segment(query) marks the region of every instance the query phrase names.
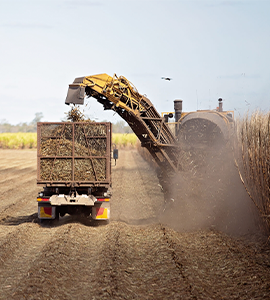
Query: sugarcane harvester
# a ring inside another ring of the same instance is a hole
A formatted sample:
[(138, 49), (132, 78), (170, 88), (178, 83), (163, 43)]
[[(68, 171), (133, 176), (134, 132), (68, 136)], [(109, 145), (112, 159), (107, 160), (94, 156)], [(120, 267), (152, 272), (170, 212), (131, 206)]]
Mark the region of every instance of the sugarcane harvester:
[[(111, 178), (111, 135), (112, 131), (111, 123), (107, 122), (98, 123), (94, 122), (38, 122), (37, 127), (37, 152), (38, 160), (37, 185), (43, 185), (43, 191), (37, 196), (38, 206), (38, 217), (42, 220), (50, 220), (66, 214), (76, 214), (90, 216), (95, 220), (109, 220), (110, 216)], [(110, 76), (105, 74), (76, 78), (69, 86), (65, 104), (83, 105), (85, 96), (94, 98), (102, 104), (105, 110), (111, 109), (118, 113), (129, 125), (140, 141), (142, 146), (146, 148), (163, 171), (167, 174), (181, 170), (181, 156), (182, 144), (210, 146), (212, 141), (221, 138), (228, 141), (234, 122), (232, 112), (223, 111), (222, 104), (222, 99), (219, 99), (219, 107), (213, 110), (182, 113), (182, 100), (174, 100), (175, 112), (161, 116), (148, 98), (138, 92), (134, 85), (122, 76)], [(172, 122), (168, 123), (168, 117), (176, 116), (173, 131), (170, 127)], [(114, 160), (118, 155), (114, 148)]]
[(175, 151), (178, 146), (176, 138), (165, 121), (165, 117), (161, 117), (149, 99), (138, 92), (134, 85), (128, 81), (125, 77), (121, 76), (117, 77), (116, 74), (112, 77), (106, 74), (100, 74), (91, 76), (76, 78), (73, 83), (69, 85), (68, 94), (65, 103), (83, 105), (85, 96), (92, 97), (102, 104), (105, 110), (110, 109), (118, 113), (129, 125), (140, 141), (142, 146), (148, 149), (148, 150), (158, 165), (172, 171), (177, 171), (177, 151)]

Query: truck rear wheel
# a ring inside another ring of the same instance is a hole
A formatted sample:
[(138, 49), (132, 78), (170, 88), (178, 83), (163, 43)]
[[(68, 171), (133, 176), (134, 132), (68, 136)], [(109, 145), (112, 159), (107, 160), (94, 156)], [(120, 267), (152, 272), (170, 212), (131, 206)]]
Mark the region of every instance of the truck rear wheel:
[(88, 217), (91, 213), (91, 207), (85, 207), (82, 214), (83, 214), (84, 217)]

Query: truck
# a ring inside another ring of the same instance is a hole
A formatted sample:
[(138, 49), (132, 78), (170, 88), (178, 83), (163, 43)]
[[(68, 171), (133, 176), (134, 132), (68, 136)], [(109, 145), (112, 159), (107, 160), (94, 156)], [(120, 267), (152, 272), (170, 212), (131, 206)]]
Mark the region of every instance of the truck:
[(89, 216), (94, 220), (102, 220), (108, 221), (110, 218), (110, 201), (112, 193), (111, 170), (111, 151), (112, 145), (111, 141), (112, 129), (111, 123), (107, 122), (101, 122), (99, 123), (86, 121), (84, 122), (39, 122), (37, 125), (37, 185), (44, 187), (37, 197), (38, 207), (38, 217), (42, 224), (54, 219), (58, 219), (66, 214), (74, 215)]

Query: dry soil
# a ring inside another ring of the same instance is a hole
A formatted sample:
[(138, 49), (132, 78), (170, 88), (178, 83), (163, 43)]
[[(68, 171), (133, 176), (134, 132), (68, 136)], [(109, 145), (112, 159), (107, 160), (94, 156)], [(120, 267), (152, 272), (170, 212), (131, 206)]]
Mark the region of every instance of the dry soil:
[[(161, 221), (164, 213), (164, 196), (155, 172), (141, 157), (135, 150), (120, 151), (117, 165), (112, 167), (113, 183), (113, 195), (111, 211), (112, 217), (110, 224), (98, 226), (87, 219), (78, 219), (67, 216), (60, 218), (59, 223), (40, 227), (37, 218), (36, 194), (41, 189), (36, 186), (36, 152), (28, 150), (0, 150), (0, 299), (270, 299), (270, 271), (269, 248), (264, 239), (257, 236), (233, 237), (211, 227), (203, 229), (176, 231)], [(174, 221), (181, 224), (181, 218), (173, 213)]]

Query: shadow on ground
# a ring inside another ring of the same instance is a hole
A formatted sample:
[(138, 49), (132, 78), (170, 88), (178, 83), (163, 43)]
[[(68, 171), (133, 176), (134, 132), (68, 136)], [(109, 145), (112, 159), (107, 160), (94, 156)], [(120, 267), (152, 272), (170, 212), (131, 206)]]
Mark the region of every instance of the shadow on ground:
[(93, 226), (100, 226), (107, 225), (109, 221), (105, 221), (99, 220), (101, 221), (92, 220), (92, 219), (88, 217), (72, 216), (68, 215), (63, 217), (58, 220), (39, 220), (38, 217), (38, 213), (35, 213), (30, 215), (24, 216), (16, 216), (18, 217), (7, 216), (4, 218), (0, 220), (0, 227), (1, 225), (8, 226), (16, 226), (25, 223), (37, 223), (41, 225), (39, 226), (46, 227), (56, 227), (67, 224), (74, 223), (81, 223), (82, 225), (95, 227)]
[(4, 218), (0, 220), (0, 225), (7, 225), (14, 226), (19, 225), (25, 223), (38, 223), (38, 215), (37, 213), (33, 213), (35, 214), (24, 216), (16, 216), (18, 217), (7, 216)]

